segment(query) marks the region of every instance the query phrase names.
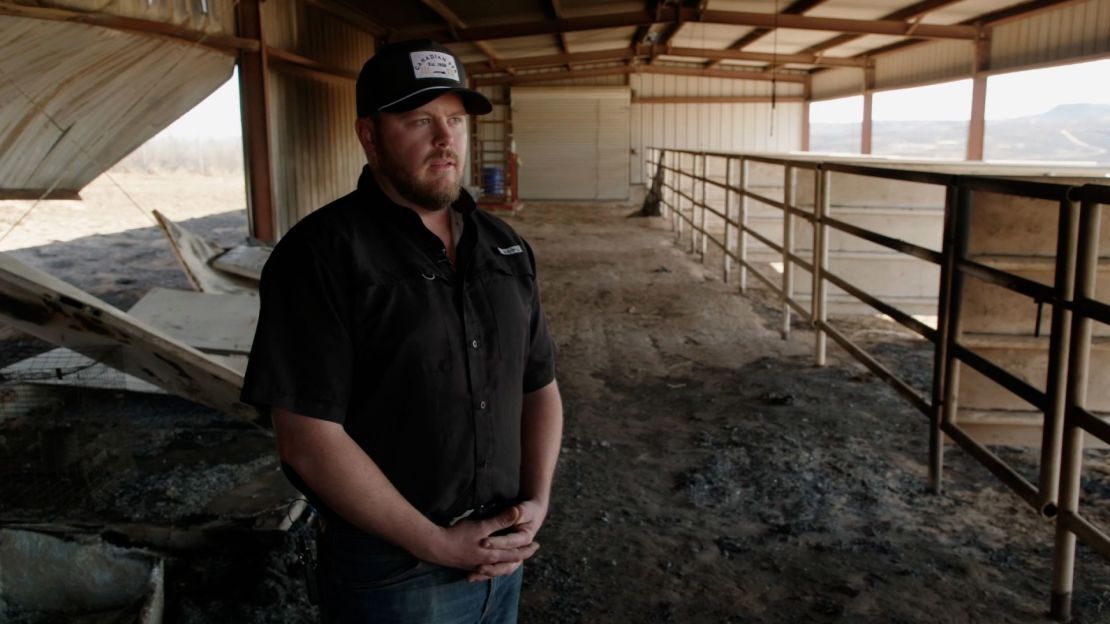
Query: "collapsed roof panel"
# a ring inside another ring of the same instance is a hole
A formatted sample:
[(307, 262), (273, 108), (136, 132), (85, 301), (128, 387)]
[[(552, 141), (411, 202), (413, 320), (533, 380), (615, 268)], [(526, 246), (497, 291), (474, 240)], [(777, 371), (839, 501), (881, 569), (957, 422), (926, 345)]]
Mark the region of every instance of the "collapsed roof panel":
[(192, 347), (136, 319), (71, 285), (20, 262), (8, 254), (0, 254), (0, 321), (22, 331), (89, 356), (122, 371), (201, 404), (252, 421), (258, 421), (258, 413), (238, 400), (243, 374), (214, 360)]
[(0, 183), (0, 197), (42, 197), (48, 192), (77, 191), (204, 99), (231, 76), (235, 61), (232, 54), (166, 37), (116, 30), (100, 26), (24, 17), (0, 16), (0, 78)]

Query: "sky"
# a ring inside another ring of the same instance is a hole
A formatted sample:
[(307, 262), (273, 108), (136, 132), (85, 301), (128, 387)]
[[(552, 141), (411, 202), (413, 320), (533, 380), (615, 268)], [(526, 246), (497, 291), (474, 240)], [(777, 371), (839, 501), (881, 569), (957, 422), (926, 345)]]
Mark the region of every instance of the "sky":
[[(1039, 114), (1065, 103), (1087, 103), (1110, 104), (1110, 59), (1080, 64), (996, 75), (988, 79), (985, 117), (989, 120), (1007, 119)], [(877, 121), (932, 120), (967, 120), (970, 113), (971, 83), (969, 79), (935, 85), (894, 91), (876, 92), (873, 99), (873, 119)], [(811, 107), (811, 123), (831, 123), (860, 122), (862, 118), (862, 95), (815, 103)]]
[(202, 140), (212, 138), (240, 138), (241, 134), (238, 81), (237, 68), (229, 80), (199, 104), (164, 130), (159, 136), (171, 136), (179, 138), (196, 138)]
[[(1040, 114), (1064, 103), (1091, 103), (1110, 104), (1110, 59), (1080, 64), (996, 75), (988, 79), (986, 113), (988, 121)], [(937, 85), (876, 93), (873, 102), (873, 119), (877, 121), (925, 120), (967, 120), (970, 114), (971, 80), (962, 80)], [(165, 130), (162, 134), (184, 138), (237, 138), (241, 136), (239, 110), (237, 73), (205, 100)], [(814, 103), (811, 107), (811, 123), (831, 123), (860, 122), (862, 118), (862, 95)]]

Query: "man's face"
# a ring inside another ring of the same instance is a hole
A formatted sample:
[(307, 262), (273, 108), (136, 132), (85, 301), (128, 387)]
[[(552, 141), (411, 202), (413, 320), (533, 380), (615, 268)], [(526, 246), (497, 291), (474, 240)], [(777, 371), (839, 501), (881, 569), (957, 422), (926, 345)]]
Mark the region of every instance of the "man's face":
[(446, 208), (458, 198), (467, 144), (467, 115), (461, 99), (456, 94), (446, 94), (414, 110), (400, 113), (380, 113), (380, 122), (374, 125), (373, 160), (380, 175), (403, 198), (421, 208), (434, 211)]

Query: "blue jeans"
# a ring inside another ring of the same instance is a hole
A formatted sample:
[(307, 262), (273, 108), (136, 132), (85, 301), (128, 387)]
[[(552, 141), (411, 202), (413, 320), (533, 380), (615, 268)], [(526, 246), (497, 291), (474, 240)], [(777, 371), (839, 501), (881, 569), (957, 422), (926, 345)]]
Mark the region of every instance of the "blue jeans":
[(466, 580), (466, 572), (420, 561), (406, 552), (360, 532), (345, 528), (324, 533), (318, 542), (321, 613), (324, 624), (516, 624), (521, 583), (522, 568), (509, 576), (473, 583)]

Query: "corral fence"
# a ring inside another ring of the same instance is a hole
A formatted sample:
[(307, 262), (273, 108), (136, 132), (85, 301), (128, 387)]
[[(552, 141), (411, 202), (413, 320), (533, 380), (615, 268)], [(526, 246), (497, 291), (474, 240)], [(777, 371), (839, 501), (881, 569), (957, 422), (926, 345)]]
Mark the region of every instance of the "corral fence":
[[(1088, 389), (1107, 380), (1092, 379), (1091, 356), (1095, 322), (1110, 326), (1110, 305), (1096, 298), (1102, 208), (1110, 202), (1110, 185), (945, 172), (893, 165), (856, 164), (815, 159), (648, 148), (644, 171), (678, 242), (705, 260), (710, 243), (721, 250), (723, 279), (730, 283), (737, 268), (741, 293), (747, 289), (749, 275), (763, 283), (782, 301), (782, 337), (788, 339), (794, 314), (814, 327), (816, 364), (824, 366), (830, 337), (920, 411), (930, 422), (929, 480), (932, 491), (941, 492), (945, 436), (972, 456), (1039, 513), (1055, 522), (1051, 615), (1059, 620), (1069, 620), (1077, 537), (1110, 561), (1110, 537), (1082, 515), (1079, 506), (1085, 432), (1110, 445), (1110, 423), (1087, 404)], [(1048, 362), (1043, 390), (971, 348), (962, 341), (961, 322), (968, 291), (968, 277), (1032, 300), (1038, 307), (1036, 335), (1041, 334), (1040, 308), (1049, 306)], [(1001, 195), (1008, 201), (1046, 200), (1056, 205), (1053, 277), (1048, 284), (993, 265), (968, 252), (976, 199), (986, 194)], [(957, 416), (961, 368), (967, 366), (1023, 401), (1043, 416), (1037, 483), (1032, 483), (959, 423)], [(850, 178), (926, 185), (943, 194), (942, 238), (939, 251), (839, 218), (833, 212), (837, 180)], [(935, 266), (935, 327), (829, 269), (829, 234), (852, 237)], [(934, 344), (931, 389), (921, 392), (829, 322), (829, 287), (837, 288)], [(782, 222), (781, 237), (748, 223), (755, 211), (775, 210)], [(798, 296), (798, 272), (809, 273), (808, 296)], [(769, 276), (768, 254), (782, 274)], [(768, 170), (781, 177), (779, 183), (767, 184)], [(753, 245), (759, 245), (760, 260), (753, 260)]]

